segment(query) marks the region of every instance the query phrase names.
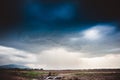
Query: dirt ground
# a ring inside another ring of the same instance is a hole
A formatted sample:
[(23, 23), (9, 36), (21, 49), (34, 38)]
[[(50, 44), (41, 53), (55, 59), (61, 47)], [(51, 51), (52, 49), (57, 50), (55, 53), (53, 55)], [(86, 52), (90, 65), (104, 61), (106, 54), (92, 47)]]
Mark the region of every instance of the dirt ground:
[[(0, 80), (46, 80), (45, 78), (49, 76), (54, 76), (54, 77), (58, 76), (63, 78), (58, 80), (120, 80), (120, 71), (119, 69), (115, 69), (111, 70), (112, 69), (106, 70), (17, 70), (13, 69), (15, 70), (0, 70)], [(53, 80), (52, 78), (51, 80)]]

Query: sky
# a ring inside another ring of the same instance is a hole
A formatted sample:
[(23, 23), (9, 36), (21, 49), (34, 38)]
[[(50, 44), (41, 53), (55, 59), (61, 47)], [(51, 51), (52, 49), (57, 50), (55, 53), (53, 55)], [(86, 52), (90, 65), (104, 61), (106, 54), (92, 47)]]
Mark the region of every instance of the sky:
[(117, 0), (105, 0), (107, 1), (101, 0), (47, 0), (5, 0), (0, 2), (0, 57), (0, 65), (13, 64), (19, 64), (27, 66), (33, 68), (56, 69), (85, 69), (116, 68), (120, 68), (120, 13), (119, 9), (120, 9), (119, 1)]

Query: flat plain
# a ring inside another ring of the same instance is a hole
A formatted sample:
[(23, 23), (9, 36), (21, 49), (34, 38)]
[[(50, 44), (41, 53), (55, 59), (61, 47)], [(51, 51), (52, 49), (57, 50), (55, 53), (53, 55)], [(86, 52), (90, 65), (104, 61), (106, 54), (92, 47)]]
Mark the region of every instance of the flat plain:
[[(80, 70), (42, 70), (28, 69), (30, 70), (24, 69), (25, 70), (21, 69), (23, 70), (19, 69), (1, 69), (0, 72), (0, 80), (120, 80), (120, 69), (96, 69)], [(46, 78), (51, 76), (52, 77), (62, 77), (59, 79), (48, 79)]]

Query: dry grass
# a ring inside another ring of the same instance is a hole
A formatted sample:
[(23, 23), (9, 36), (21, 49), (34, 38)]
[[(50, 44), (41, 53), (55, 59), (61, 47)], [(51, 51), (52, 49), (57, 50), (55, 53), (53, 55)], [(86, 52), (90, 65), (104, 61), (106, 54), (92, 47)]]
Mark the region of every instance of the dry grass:
[(120, 70), (0, 70), (0, 80), (31, 80), (33, 79), (44, 80), (45, 77), (47, 77), (49, 72), (51, 72), (51, 75), (54, 76), (63, 76), (63, 79), (61, 80), (120, 80)]

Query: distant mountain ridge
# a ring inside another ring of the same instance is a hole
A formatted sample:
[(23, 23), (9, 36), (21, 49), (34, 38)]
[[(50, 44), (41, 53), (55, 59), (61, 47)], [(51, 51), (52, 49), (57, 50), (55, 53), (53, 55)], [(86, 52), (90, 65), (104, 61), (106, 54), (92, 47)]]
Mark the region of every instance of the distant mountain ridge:
[(29, 69), (29, 67), (23, 65), (11, 64), (7, 64), (9, 65), (4, 65), (0, 66), (1, 69), (13, 69), (17, 68), (20, 69)]

